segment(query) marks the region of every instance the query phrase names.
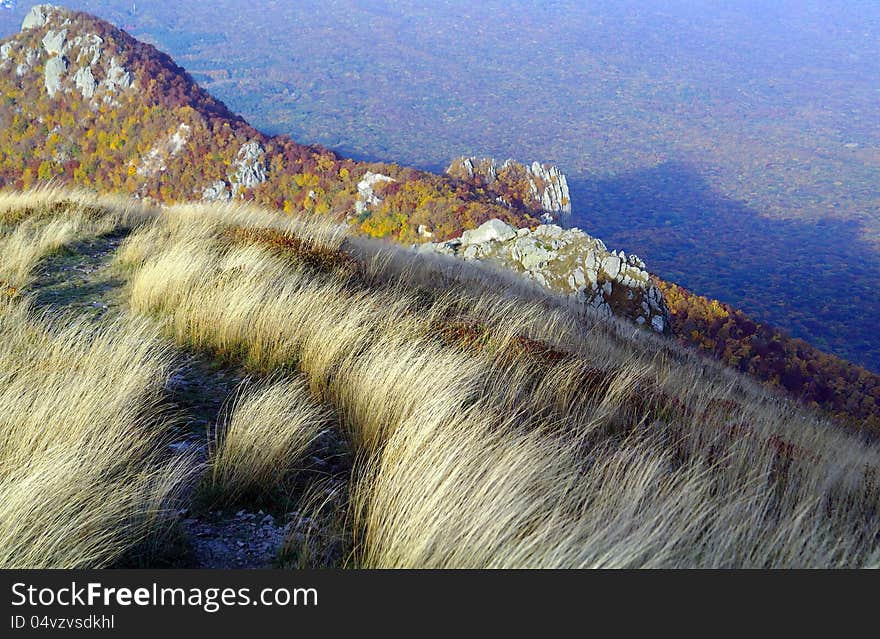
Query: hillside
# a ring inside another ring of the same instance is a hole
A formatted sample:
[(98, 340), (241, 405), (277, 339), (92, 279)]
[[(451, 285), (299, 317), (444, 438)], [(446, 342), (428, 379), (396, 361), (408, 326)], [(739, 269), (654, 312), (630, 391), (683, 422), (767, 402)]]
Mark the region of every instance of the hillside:
[(342, 159), (324, 148), (299, 145), (285, 136), (264, 136), (198, 87), (188, 74), (164, 54), (95, 17), (49, 5), (37, 5), (25, 19), (20, 33), (0, 44), (0, 183), (25, 189), (38, 182), (59, 181), (102, 191), (122, 192), (165, 202), (198, 199), (244, 199), (286, 210), (301, 210), (344, 217), (354, 210), (359, 197), (358, 186), (368, 171), (388, 177), (380, 202), (361, 210), (357, 221), (369, 235), (406, 240), (417, 239), (419, 225), (438, 237), (447, 237), (493, 217), (523, 224), (534, 221), (527, 209), (500, 205), (463, 182), (388, 164), (365, 164)]
[(0, 566), (391, 567), (820, 567), (880, 565), (880, 451), (814, 413), (769, 393), (745, 378), (660, 336), (570, 305), (565, 298), (451, 257), (428, 256), (355, 235), (327, 218), (276, 213), (235, 202), (155, 207), (138, 200), (55, 191), (0, 194), (0, 409), (0, 514)]
[[(318, 215), (348, 223), (365, 235), (408, 243), (449, 241), (493, 219), (520, 229), (537, 229), (541, 220), (568, 215), (571, 205), (566, 178), (554, 166), (538, 163), (497, 162), (486, 158), (457, 158), (442, 176), (390, 164), (354, 162), (317, 146), (300, 145), (285, 136), (264, 136), (200, 88), (185, 71), (159, 50), (92, 16), (42, 4), (27, 15), (20, 33), (0, 43), (0, 186), (23, 189), (50, 182), (133, 196), (142, 200), (168, 203), (195, 200), (251, 202), (283, 211)], [(864, 432), (876, 433), (880, 419), (880, 376), (790, 338), (765, 323), (757, 323), (732, 308), (725, 312), (741, 319), (738, 330), (724, 329), (710, 309), (721, 308), (657, 277), (643, 286), (620, 286), (606, 290), (588, 289), (573, 272), (555, 274), (563, 285), (574, 277), (573, 296), (650, 326), (655, 317), (664, 320), (656, 325), (717, 358), (840, 418)], [(676, 297), (673, 305), (647, 295), (658, 291)], [(753, 338), (752, 325), (760, 325), (759, 338)]]

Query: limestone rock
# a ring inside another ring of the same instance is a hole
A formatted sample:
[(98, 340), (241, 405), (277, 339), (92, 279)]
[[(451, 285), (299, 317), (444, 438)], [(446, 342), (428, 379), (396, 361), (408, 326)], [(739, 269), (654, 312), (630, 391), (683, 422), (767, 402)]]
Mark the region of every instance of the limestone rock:
[(4, 61), (8, 60), (11, 54), (12, 47), (12, 43), (4, 43), (0, 48), (0, 61)]
[(642, 260), (619, 251), (615, 253), (608, 250), (604, 243), (578, 229), (564, 229), (556, 225), (540, 225), (535, 230), (514, 228), (498, 220), (490, 220), (476, 229), (466, 232), (459, 238), (440, 243), (426, 243), (417, 248), (421, 252), (449, 255), (468, 260), (483, 261), (521, 273), (524, 277), (556, 292), (565, 294), (602, 315), (619, 315), (660, 333), (668, 333), (670, 329), (669, 312), (660, 290), (653, 284)]
[(235, 173), (231, 178), (232, 182), (245, 188), (252, 188), (266, 181), (267, 177), (266, 170), (265, 151), (260, 143), (252, 139), (240, 148), (234, 163)]
[(461, 244), (477, 244), (495, 241), (504, 241), (516, 236), (516, 229), (500, 220), (496, 219), (492, 219), (484, 223), (476, 229), (466, 231), (461, 235)]
[(381, 204), (382, 199), (374, 190), (376, 186), (385, 183), (395, 182), (394, 178), (381, 174), (367, 171), (357, 185), (358, 196), (355, 205), (355, 211), (358, 216), (370, 209)]
[(109, 66), (104, 83), (110, 92), (125, 90), (131, 87), (132, 83), (130, 72), (125, 69), (119, 62), (116, 57), (112, 57)]
[(68, 69), (68, 63), (66, 59), (60, 56), (53, 56), (46, 62), (44, 73), (44, 81), (45, 87), (48, 93), (49, 97), (54, 97), (61, 87), (61, 81)]
[(184, 123), (180, 123), (175, 131), (155, 144), (142, 158), (140, 165), (137, 169), (138, 175), (151, 176), (166, 171), (168, 162), (177, 156), (185, 147), (191, 127)]
[(48, 4), (40, 4), (32, 7), (30, 11), (23, 20), (21, 27), (21, 31), (41, 27), (45, 25), (47, 21), (49, 12), (56, 7), (52, 5)]
[(84, 34), (73, 39), (71, 45), (71, 49), (77, 51), (76, 62), (80, 64), (91, 66), (98, 64), (102, 53), (103, 39), (99, 36), (95, 34)]
[(97, 83), (94, 77), (90, 66), (86, 66), (81, 68), (80, 68), (74, 76), (74, 81), (76, 86), (80, 91), (84, 98), (92, 98), (94, 95), (97, 87)]
[(51, 56), (61, 56), (67, 53), (68, 46), (67, 39), (68, 30), (64, 29), (57, 31), (50, 29), (46, 34), (42, 40), (43, 47), (47, 54)]
[(555, 166), (546, 164), (541, 164), (536, 161), (528, 169), (530, 177), (530, 192), (535, 200), (540, 201), (542, 209), (547, 213), (558, 213), (571, 214), (570, 194), (566, 176)]
[(231, 193), (228, 184), (222, 180), (216, 180), (209, 187), (205, 188), (202, 194), (202, 199), (208, 201), (229, 201), (231, 198)]
[(562, 214), (571, 214), (570, 195), (566, 177), (556, 166), (534, 162), (527, 166), (509, 159), (499, 165), (494, 158), (462, 157), (453, 160), (445, 172), (454, 178), (469, 182), (487, 190), (495, 196), (496, 201), (511, 208), (511, 204), (506, 195), (510, 193), (518, 193), (527, 188), (529, 193), (528, 201), (523, 203), (535, 212), (542, 212), (542, 218), (549, 222)]

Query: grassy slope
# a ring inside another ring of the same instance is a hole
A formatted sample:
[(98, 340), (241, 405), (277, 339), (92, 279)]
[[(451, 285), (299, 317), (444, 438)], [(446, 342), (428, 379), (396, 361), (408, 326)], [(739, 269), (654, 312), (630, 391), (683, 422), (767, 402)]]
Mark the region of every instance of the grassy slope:
[[(23, 258), (18, 250), (2, 251), (0, 268), (18, 278), (6, 292), (1, 322), (5, 376), (1, 489), (7, 509), (29, 507), (28, 514), (12, 513), (0, 539), (5, 565), (115, 565), (136, 553), (143, 564), (163, 561), (149, 552), (182, 506), (195, 512), (260, 506), (292, 519), (280, 558), (292, 565), (346, 565), (351, 567), (752, 566), (877, 566), (880, 452), (819, 417), (763, 390), (745, 378), (624, 323), (606, 323), (577, 313), (560, 300), (511, 280), (509, 285), (461, 263), (421, 258), (355, 237), (321, 219), (290, 218), (243, 207), (182, 206), (156, 211), (114, 201), (41, 193), (0, 200), (3, 246), (44, 246), (40, 256)], [(125, 235), (109, 268), (120, 286), (97, 293), (113, 302), (97, 316), (75, 297), (53, 301), (50, 306), (77, 310), (52, 319), (27, 306), (52, 299), (39, 293), (54, 252)], [(261, 381), (236, 390), (218, 386), (227, 407), (206, 424), (184, 406), (168, 425), (169, 383), (185, 352), (212, 358), (219, 369), (246, 369)], [(76, 480), (84, 458), (127, 462), (92, 488)], [(165, 444), (176, 427), (200, 438), (208, 453), (169, 454)], [(32, 242), (68, 225), (76, 228), (59, 242)], [(59, 464), (78, 490), (49, 491), (59, 480)], [(327, 466), (348, 449), (355, 465)], [(43, 414), (54, 427), (46, 434), (32, 417)], [(39, 552), (40, 543), (67, 549), (62, 555)], [(80, 525), (69, 513), (87, 513), (97, 519)], [(26, 457), (40, 461), (27, 469), (17, 461)]]

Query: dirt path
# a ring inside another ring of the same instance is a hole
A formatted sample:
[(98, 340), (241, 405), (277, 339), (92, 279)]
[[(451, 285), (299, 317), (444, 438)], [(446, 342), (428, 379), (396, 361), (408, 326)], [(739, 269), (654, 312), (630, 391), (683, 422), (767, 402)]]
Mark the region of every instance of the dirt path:
[[(351, 463), (338, 432), (330, 432), (320, 441), (299, 477), (295, 491), (286, 504), (276, 504), (271, 513), (256, 506), (227, 510), (214, 510), (209, 506), (192, 504), (181, 512), (179, 529), (183, 536), (184, 553), (176, 562), (186, 567), (201, 568), (270, 568), (282, 565), (298, 565), (305, 545), (310, 547), (309, 565), (339, 565), (342, 560), (342, 545), (326, 521), (299, 512), (296, 500), (306, 493), (344, 494)], [(125, 277), (113, 263), (115, 253), (128, 232), (115, 233), (83, 240), (41, 261), (29, 290), (36, 309), (82, 317), (97, 322), (109, 321), (125, 314)], [(209, 439), (215, 427), (222, 419), (239, 386), (253, 376), (242, 368), (196, 353), (181, 353), (181, 361), (166, 385), (167, 402), (179, 418), (169, 448), (169, 454), (195, 454), (203, 461), (207, 459)]]

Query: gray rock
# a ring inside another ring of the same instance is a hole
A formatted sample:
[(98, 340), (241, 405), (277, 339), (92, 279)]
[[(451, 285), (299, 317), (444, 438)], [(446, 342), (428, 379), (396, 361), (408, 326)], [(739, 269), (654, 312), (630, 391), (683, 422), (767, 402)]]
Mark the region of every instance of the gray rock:
[(382, 174), (367, 171), (357, 185), (358, 196), (355, 205), (355, 214), (360, 215), (373, 208), (381, 204), (382, 199), (375, 191), (376, 185), (397, 181), (392, 178)]
[(11, 54), (12, 47), (12, 43), (4, 43), (0, 48), (0, 61), (4, 61), (8, 60)]
[(473, 230), (466, 231), (462, 234), (461, 239), (462, 244), (476, 244), (494, 241), (504, 241), (516, 237), (517, 230), (513, 227), (497, 219), (491, 219)]
[(651, 325), (654, 330), (659, 333), (663, 333), (665, 329), (665, 321), (663, 317), (659, 315), (655, 315), (651, 320)]
[(58, 56), (54, 56), (47, 61), (44, 72), (44, 83), (49, 97), (54, 97), (61, 87), (61, 81), (68, 69), (68, 62), (62, 57)]
[(521, 273), (525, 277), (554, 291), (570, 296), (579, 303), (596, 310), (602, 315), (615, 314), (632, 320), (655, 331), (664, 333), (669, 331), (669, 313), (659, 289), (651, 282), (648, 273), (640, 265), (642, 260), (629, 258), (621, 251), (615, 253), (608, 250), (602, 242), (578, 229), (564, 229), (555, 225), (540, 225), (533, 231), (516, 229), (498, 220), (491, 220), (476, 229), (464, 232), (460, 240), (425, 244), (418, 248), (420, 252), (450, 255), (465, 259), (484, 261)]
[(571, 205), (569, 189), (566, 176), (560, 172), (556, 166), (550, 165), (543, 165), (536, 161), (528, 169), (530, 177), (530, 190), (533, 198), (541, 203), (542, 209), (548, 213), (571, 213)]
[[(529, 185), (529, 197), (543, 212), (542, 219), (551, 223), (557, 215), (571, 213), (570, 196), (566, 176), (553, 165), (534, 162), (530, 165), (523, 165), (509, 159), (499, 166), (494, 158), (483, 158), (462, 156), (452, 161), (446, 172), (451, 176), (470, 181), (477, 176), (490, 191), (497, 188), (495, 183), (499, 181), (499, 171), (515, 166), (518, 176), (524, 173)], [(510, 203), (499, 195), (495, 200), (509, 207)]]
[(67, 53), (68, 45), (66, 40), (68, 32), (65, 28), (59, 31), (49, 30), (42, 40), (43, 47), (47, 54), (51, 56), (62, 56)]
[(266, 181), (267, 177), (266, 172), (265, 151), (260, 143), (254, 139), (242, 145), (239, 151), (234, 166), (236, 170), (231, 181), (246, 188), (252, 188)]
[(95, 34), (87, 34), (75, 37), (71, 45), (71, 50), (77, 50), (76, 63), (92, 66), (96, 65), (100, 59), (102, 52), (103, 39), (99, 36)]
[(51, 10), (55, 8), (53, 5), (47, 4), (34, 5), (24, 19), (21, 26), (21, 30), (24, 31), (30, 29), (42, 27), (46, 24), (48, 15)]
[(125, 69), (119, 62), (116, 57), (112, 57), (109, 66), (104, 83), (109, 91), (113, 92), (126, 90), (131, 87), (132, 81), (130, 72)]
[(94, 95), (97, 87), (97, 83), (94, 77), (90, 66), (86, 66), (81, 68), (80, 68), (74, 76), (74, 81), (76, 86), (80, 91), (84, 98), (92, 98)]
[(523, 268), (528, 271), (534, 271), (544, 267), (547, 263), (555, 258), (557, 254), (549, 250), (535, 242), (528, 246), (524, 247), (520, 245), (518, 248), (519, 261)]
[(612, 279), (616, 278), (619, 274), (621, 269), (621, 262), (620, 258), (612, 254), (607, 256), (602, 259), (601, 266), (602, 270), (606, 276)]

